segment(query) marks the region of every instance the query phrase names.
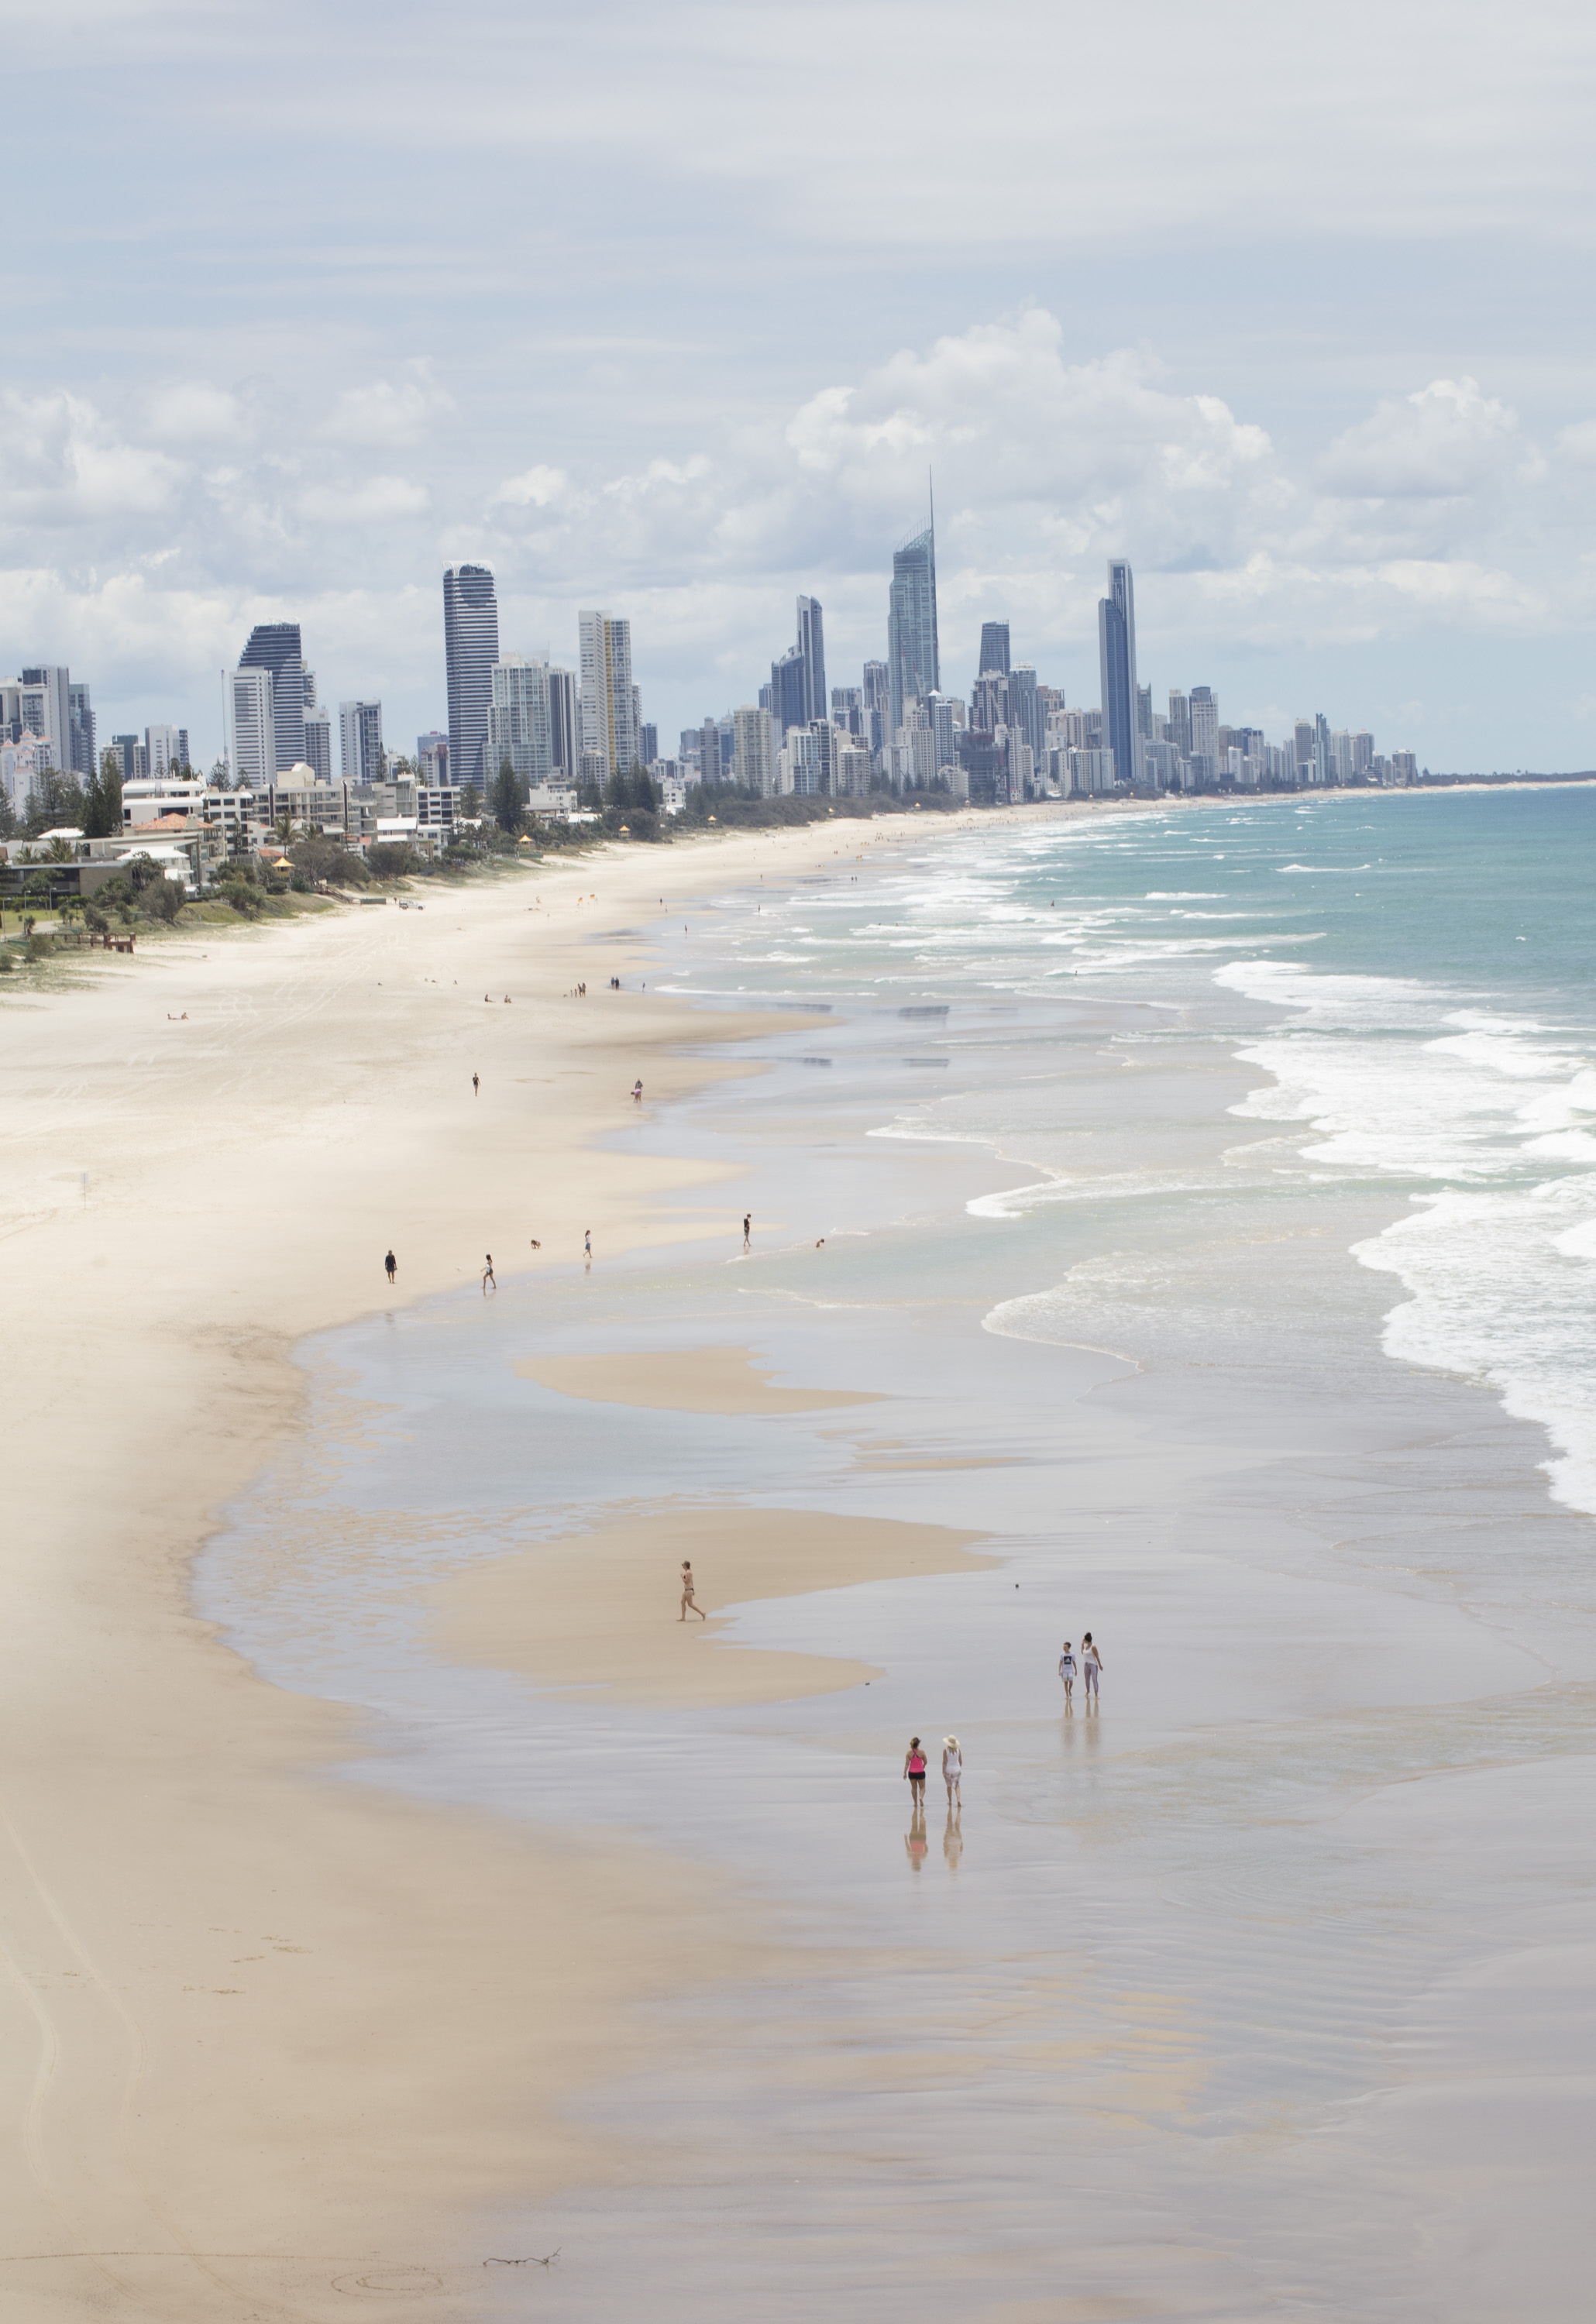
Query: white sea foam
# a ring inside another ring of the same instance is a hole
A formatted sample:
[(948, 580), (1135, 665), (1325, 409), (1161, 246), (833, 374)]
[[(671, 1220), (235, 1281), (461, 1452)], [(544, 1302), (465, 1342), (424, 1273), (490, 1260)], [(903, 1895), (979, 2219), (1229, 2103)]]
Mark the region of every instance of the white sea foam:
[(1291, 1008), (1296, 1021), (1239, 1052), (1273, 1077), (1232, 1111), (1247, 1117), (1312, 1125), (1303, 1157), (1343, 1171), (1426, 1182), (1415, 1211), (1355, 1250), (1364, 1266), (1396, 1275), (1412, 1296), (1388, 1315), (1383, 1343), (1391, 1356), (1480, 1379), (1497, 1391), (1508, 1413), (1541, 1425), (1555, 1450), (1546, 1465), (1557, 1499), (1596, 1514), (1596, 1062), (1573, 1037), (1532, 1019), (1458, 1004), (1458, 996), (1413, 980), (1311, 974), (1294, 963), (1235, 963), (1218, 973), (1222, 984)]

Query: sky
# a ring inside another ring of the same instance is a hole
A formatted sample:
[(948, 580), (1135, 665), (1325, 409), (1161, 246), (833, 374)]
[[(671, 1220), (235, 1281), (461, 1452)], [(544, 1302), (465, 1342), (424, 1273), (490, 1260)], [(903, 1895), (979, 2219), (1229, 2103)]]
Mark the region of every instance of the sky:
[(968, 692), (982, 621), (1009, 618), (1015, 653), (1077, 705), (1097, 702), (1096, 605), (1111, 555), (1133, 562), (1142, 682), (1216, 687), (1222, 719), (1279, 733), (1313, 711), (1444, 770), (1596, 768), (1596, 303), (1591, 299), (1596, 13), (1555, 0), (1346, 0), (1331, 11), (1250, 0), (834, 5), (512, 5), (0, 0), (7, 86), (0, 357), (0, 669), (60, 660), (92, 686), (101, 736), (170, 719), (207, 763), (222, 744), (222, 680), (257, 620), (298, 618), (322, 701), (381, 696), (391, 748), (446, 723), (440, 573), (464, 558), (496, 573), (502, 644), (574, 664), (579, 605), (629, 615), (645, 712), (669, 750), (681, 726), (749, 701), (794, 634), (796, 595), (822, 599), (831, 685), (883, 653), (891, 548), (919, 526), (935, 474), (944, 687)]

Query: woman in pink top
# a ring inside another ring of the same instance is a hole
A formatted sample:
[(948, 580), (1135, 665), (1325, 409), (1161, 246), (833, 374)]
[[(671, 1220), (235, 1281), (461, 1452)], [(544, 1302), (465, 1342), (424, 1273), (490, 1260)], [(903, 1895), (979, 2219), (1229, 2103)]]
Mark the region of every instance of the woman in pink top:
[(927, 1765), (926, 1756), (919, 1738), (912, 1738), (905, 1760), (903, 1773), (910, 1785), (912, 1812), (917, 1817), (923, 1812)]

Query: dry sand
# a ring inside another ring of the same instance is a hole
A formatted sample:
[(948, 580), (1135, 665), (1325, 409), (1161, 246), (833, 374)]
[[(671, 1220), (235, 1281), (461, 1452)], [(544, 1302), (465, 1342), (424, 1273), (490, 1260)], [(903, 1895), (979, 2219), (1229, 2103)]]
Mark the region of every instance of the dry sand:
[[(548, 1686), (604, 1686), (626, 1702), (648, 1705), (740, 1705), (841, 1691), (881, 1674), (874, 1667), (850, 1659), (741, 1647), (723, 1642), (719, 1609), (746, 1602), (927, 1573), (970, 1570), (988, 1562), (969, 1553), (973, 1536), (938, 1526), (781, 1508), (727, 1508), (666, 1505), (620, 1526), (540, 1544), (470, 1570), (431, 1590), (440, 1642), (452, 1658), (510, 1669)], [(673, 1577), (684, 1558), (695, 1566), (696, 1600), (706, 1618), (682, 1618)]]
[[(326, 1775), (359, 1740), (349, 1717), (260, 1683), (190, 1611), (189, 1559), (299, 1411), (298, 1338), (388, 1304), (382, 1254), (394, 1246), (402, 1298), (475, 1279), (490, 1248), (502, 1269), (576, 1256), (590, 1225), (602, 1254), (703, 1231), (660, 1195), (697, 1185), (713, 1217), (713, 1171), (596, 1144), (627, 1119), (634, 1076), (653, 1099), (726, 1070), (676, 1049), (758, 1028), (633, 990), (648, 964), (596, 937), (722, 887), (835, 862), (842, 834), (820, 829), (618, 855), (425, 897), (426, 910), (358, 909), (260, 931), (174, 940), (93, 968), (91, 991), (9, 991), (0, 1005), (0, 1208), (7, 1259), (5, 1544), (1, 1557), (0, 2300), (29, 2324), (86, 2317), (217, 2319), (343, 2314), (352, 2288), (373, 2316), (414, 2314), (415, 2266), (438, 2273), (431, 2315), (482, 2312), (472, 2205), (623, 2166), (585, 2150), (559, 2111), (566, 2092), (638, 2056), (643, 2004), (691, 1957), (699, 1974), (748, 1959), (753, 1927), (724, 1887), (621, 1843), (581, 1846), (399, 1803)], [(847, 855), (929, 835), (904, 825), (847, 834)], [(693, 1640), (700, 1666), (757, 1660)]]

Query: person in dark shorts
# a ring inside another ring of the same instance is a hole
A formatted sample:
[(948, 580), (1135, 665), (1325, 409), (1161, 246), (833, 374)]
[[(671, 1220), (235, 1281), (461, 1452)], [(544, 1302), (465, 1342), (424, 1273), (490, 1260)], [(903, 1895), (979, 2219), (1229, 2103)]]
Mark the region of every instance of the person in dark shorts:
[(472, 1077), (474, 1095), (479, 1095), (479, 1076), (475, 1071)]
[(484, 1296), (490, 1285), (496, 1291), (496, 1279), (494, 1276), (491, 1252), (484, 1255), (484, 1271), (482, 1281), (482, 1288)]
[(918, 1817), (923, 1813), (927, 1767), (926, 1757), (919, 1737), (913, 1737), (906, 1755), (903, 1773), (910, 1785), (913, 1813)]
[(397, 1269), (397, 1260), (393, 1251), (391, 1248), (385, 1257), (384, 1265), (387, 1279), (392, 1286), (395, 1279)]

